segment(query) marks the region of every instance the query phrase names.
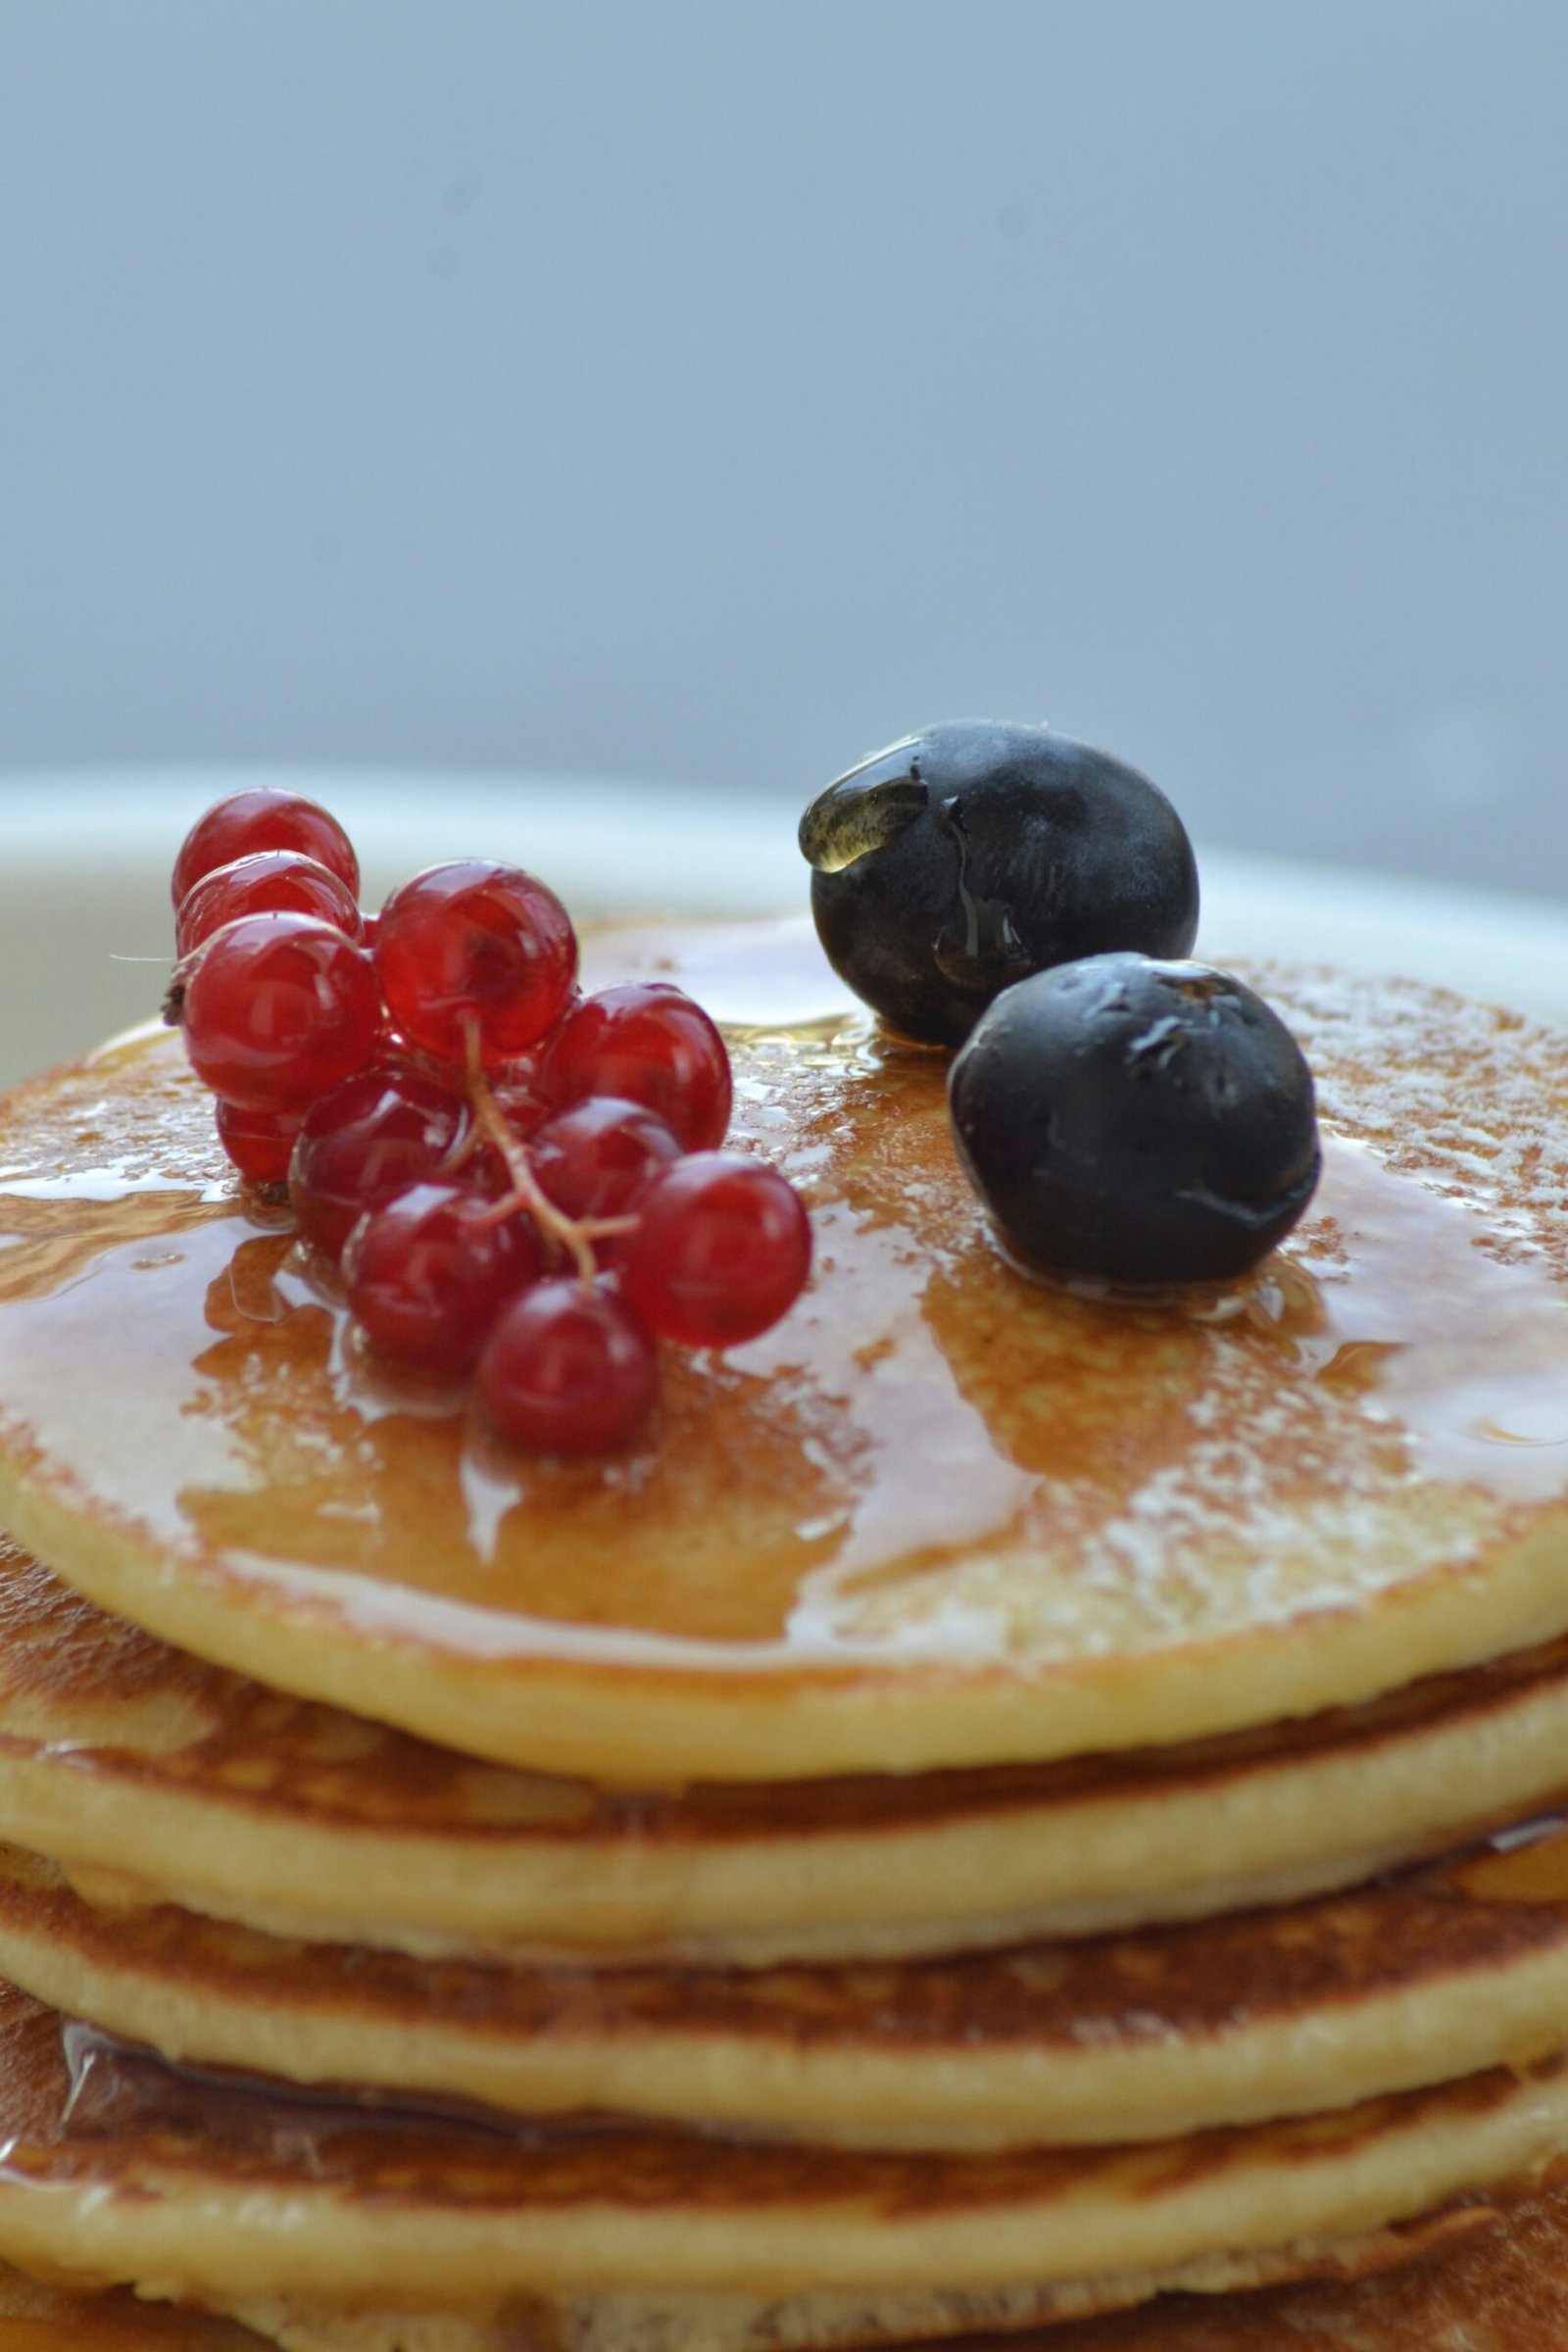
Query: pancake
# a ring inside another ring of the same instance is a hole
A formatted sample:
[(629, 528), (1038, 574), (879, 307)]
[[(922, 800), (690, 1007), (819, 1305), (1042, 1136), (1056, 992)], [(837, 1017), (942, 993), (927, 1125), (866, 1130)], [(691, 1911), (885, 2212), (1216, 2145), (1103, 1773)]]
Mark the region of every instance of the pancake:
[[(812, 1200), (819, 1271), (808, 1298), (771, 1334), (721, 1358), (672, 1355), (649, 1445), (612, 1464), (558, 1466), (505, 1453), (451, 1400), (376, 1375), (346, 1344), (342, 1314), (287, 1237), (249, 1216), (215, 1150), (208, 1103), (173, 1040), (140, 1037), (12, 1096), (0, 1123), (0, 1510), (20, 1539), (98, 1603), (218, 1662), (484, 1756), (623, 1784), (786, 1778), (1014, 1761), (1199, 1737), (1344, 1702), (1560, 1634), (1568, 1627), (1568, 1043), (1521, 1021), (1417, 986), (1262, 976), (1312, 1054), (1328, 1134), (1324, 1187), (1309, 1218), (1254, 1278), (1196, 1304), (1138, 1311), (1027, 1284), (996, 1252), (948, 1142), (940, 1056), (878, 1040), (857, 1015), (807, 1030), (737, 1034), (738, 1142), (764, 1147)], [(822, 992), (814, 952), (800, 939), (803, 1004)], [(755, 953), (777, 963), (778, 927), (760, 926)], [(652, 963), (679, 973), (679, 932)]]
[(1551, 1804), (1568, 1756), (1568, 1642), (1406, 1688), (1363, 1708), (1176, 1748), (967, 1772), (626, 1794), (486, 1764), (325, 1706), (272, 1691), (104, 1615), (0, 1538), (0, 1837), (59, 1859), (85, 1892), (110, 1903), (170, 1901), (294, 1936), (456, 1956), (594, 1961), (665, 1958), (750, 1966), (788, 1957), (903, 1956), (1109, 1929), (1290, 1898), (1374, 1875), (1423, 1848)]
[(768, 2136), (852, 2145), (976, 2149), (1166, 2136), (1333, 2108), (1504, 2064), (1523, 2066), (1568, 2047), (1568, 1821), (1559, 1819), (1357, 1891), (1179, 1927), (956, 1959), (729, 1972), (660, 1968), (587, 1971), (423, 1961), (363, 1947), (296, 1944), (166, 1906), (114, 1912), (83, 1903), (51, 1863), (0, 1846), (0, 1969), (39, 1999), (176, 2058), (327, 2086), (351, 2083), (546, 2116), (613, 2111)]
[[(1283, 2287), (1169, 2294), (1115, 2316), (964, 2339), (963, 2352), (1254, 2352), (1265, 2342), (1277, 2352), (1323, 2352), (1330, 2344), (1354, 2352), (1561, 2352), (1568, 2343), (1568, 2191), (1551, 2190), (1511, 2203), (1505, 2215), (1480, 2204), (1455, 2210), (1432, 2225), (1374, 2234), (1321, 2264), (1322, 2275)], [(276, 2303), (255, 2313), (267, 2338), (216, 2316), (37, 2282), (0, 2265), (0, 2352), (254, 2352), (267, 2339), (292, 2352), (538, 2352), (539, 2338), (514, 2315), (494, 2325), (468, 2317), (446, 2322), (366, 2311), (334, 2313)], [(635, 2338), (635, 2352), (659, 2352), (653, 2337)], [(569, 2339), (557, 2333), (549, 2352), (569, 2352)], [(680, 2352), (694, 2352), (690, 2333), (677, 2339)]]
[(588, 2341), (598, 2321), (620, 2326), (628, 2310), (686, 2314), (686, 2332), (644, 2328), (626, 2345), (819, 2344), (928, 2335), (1125, 2302), (1173, 2283), (1230, 2285), (1361, 2263), (1360, 2241), (1409, 2223), (1441, 2226), (1494, 2184), (1522, 2195), (1568, 2137), (1568, 2078), (1559, 2064), (1517, 2075), (1504, 2069), (1325, 2116), (1133, 2145), (946, 2156), (764, 2146), (624, 2123), (526, 2128), (284, 2094), (274, 2084), (210, 2081), (127, 2050), (11, 1991), (0, 1997), (0, 2259), (259, 2315), (278, 2303), (493, 2317), (514, 2307), (549, 2315), (547, 2341)]
[[(41, 2285), (0, 2263), (0, 2352), (255, 2352), (264, 2341), (283, 2345), (286, 2352), (702, 2352), (705, 2344), (780, 2352), (808, 2320), (805, 2298), (771, 2309), (738, 2298), (670, 2299), (604, 2295), (514, 2304), (500, 2318), (327, 2307), (279, 2300), (250, 2309), (257, 2332), (217, 2315), (135, 2302), (122, 2290), (93, 2292), (78, 2284)], [(1392, 2265), (1404, 2273), (1442, 2253), (1444, 2275), (1458, 2277), (1457, 2252), (1504, 2235), (1503, 2216), (1480, 2205), (1316, 2250), (1302, 2248), (1203, 2266), (1212, 2280), (1231, 2271), (1251, 2281), (1268, 2275), (1357, 2283), (1381, 2279)], [(1135, 2334), (1118, 2339), (1152, 2351), (1194, 2307), (1190, 2291), (1144, 2305), (1134, 2317)], [(1043, 2334), (1034, 2328), (985, 2339), (1015, 2352), (1081, 2344), (1087, 2352), (1100, 2337), (1100, 2322), (1083, 2329), (1054, 2320)], [(1141, 2283), (1128, 2280), (1041, 2290), (1030, 2300), (1064, 2314), (1102, 2304), (1104, 2294), (1124, 2300)], [(1289, 2312), (1297, 2297), (1250, 2292), (1226, 2297), (1225, 2311)], [(847, 2298), (831, 2298), (840, 2342), (867, 2339)], [(885, 2296), (859, 2306), (875, 2341), (885, 2336), (891, 2302)], [(1541, 2198), (1520, 2209), (1527, 2228), (1550, 2202)], [(1225, 2290), (1216, 2283), (1202, 2292), (1206, 2308)], [(1004, 2298), (985, 2298), (998, 2313)], [(1532, 2337), (1523, 2352), (1542, 2352)]]
[[(1568, 2343), (1568, 2191), (1559, 2189), (1521, 2199), (1502, 2213), (1481, 2204), (1462, 2208), (1428, 2226), (1376, 2233), (1319, 2261), (1320, 2274), (1284, 2287), (1170, 2294), (1113, 2316), (964, 2339), (963, 2352), (1254, 2352), (1265, 2342), (1276, 2352), (1561, 2352)], [(333, 2312), (275, 2303), (254, 2314), (267, 2337), (216, 2316), (37, 2282), (0, 2265), (0, 2352), (256, 2352), (265, 2339), (292, 2352), (540, 2352), (541, 2336), (514, 2314), (494, 2325), (468, 2317), (448, 2321), (368, 2311)], [(607, 2352), (659, 2352), (657, 2339), (603, 2326), (597, 2332)], [(556, 2332), (549, 2352), (571, 2352), (571, 2338)], [(678, 2352), (696, 2352), (690, 2331), (676, 2336)], [(579, 2335), (577, 2352), (593, 2352)]]
[[(1496, 2308), (1537, 2318), (1529, 2263), (1568, 2234), (1546, 2190), (1568, 2133), (1568, 1816), (1485, 1829), (1553, 1795), (1568, 1645), (1549, 1589), (1568, 1498), (1555, 1387), (1567, 1362), (1552, 1044), (1498, 1017), (1396, 989), (1404, 1057), (1374, 1069), (1361, 1015), (1319, 977), (1288, 977), (1301, 1024), (1328, 1030), (1329, 1179), (1321, 1208), (1281, 1259), (1226, 1294), (1154, 1310), (1019, 1289), (950, 1182), (936, 1065), (830, 1010), (812, 1032), (777, 931), (749, 935), (740, 959), (801, 1018), (738, 1038), (743, 1130), (812, 1182), (826, 1257), (801, 1344), (677, 1367), (656, 1450), (584, 1473), (506, 1458), (444, 1395), (392, 1383), (348, 1345), (329, 1282), (210, 1161), (165, 1041), (132, 1043), (29, 1093), (0, 1153), (0, 1467), (40, 1548), (76, 1545), (73, 1599), (20, 1553), (0, 1565), (0, 1829), (35, 1816), (61, 1862), (0, 1850), (0, 1960), (52, 2005), (0, 1987), (0, 2254), (71, 2280), (204, 2300), (254, 2328), (168, 2313), (180, 2352), (271, 2340), (294, 2352), (780, 2352), (1032, 2329), (1050, 2352), (1255, 2339), (1362, 2341), (1363, 2322), (1478, 2352)], [(1122, 1934), (958, 1956), (1043, 1922)], [(768, 1968), (769, 1949), (833, 1950), (930, 1956)], [(1407, 1867), (1354, 1893), (1304, 1894), (1397, 1860)], [(1408, 1861), (1461, 1825), (1478, 1833), (1461, 1856)], [(461, 1696), (475, 1720), (460, 1753), (441, 1750)], [(185, 1888), (230, 1922), (145, 1898)], [(92, 2318), (143, 2327), (121, 2289)], [(1536, 1087), (1539, 1130), (1504, 1124)], [(617, 951), (658, 963), (663, 935)]]
[[(347, 2313), (291, 2302), (246, 2307), (252, 2326), (292, 2352), (813, 2352), (881, 2344), (903, 2328), (919, 2328), (918, 2343), (951, 2340), (960, 2327), (965, 2352), (981, 2343), (1050, 2352), (1085, 2314), (1131, 2313), (1132, 2341), (1157, 2345), (1165, 2313), (1222, 2301), (1232, 2311), (1259, 2302), (1258, 2285), (1279, 2279), (1360, 2283), (1482, 2237), (1499, 2222), (1497, 2214), (1472, 2207), (1404, 2228), (1189, 2264), (1170, 2275), (1175, 2287), (1155, 2276), (1087, 2278), (1046, 2287), (906, 2297), (868, 2293), (808, 2295), (769, 2301), (711, 2293), (678, 2297), (621, 2293), (547, 2297), (510, 2308), (498, 2321), (371, 2310)], [(1097, 2317), (1083, 2330), (1086, 2344), (1102, 2325)], [(983, 2340), (972, 2331), (978, 2323), (990, 2331)]]

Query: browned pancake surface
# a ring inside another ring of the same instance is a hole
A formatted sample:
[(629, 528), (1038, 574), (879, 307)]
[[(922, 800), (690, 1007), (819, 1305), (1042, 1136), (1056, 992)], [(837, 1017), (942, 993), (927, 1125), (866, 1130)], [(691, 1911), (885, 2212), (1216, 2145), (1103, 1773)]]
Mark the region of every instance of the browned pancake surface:
[[(0, 1845), (0, 1928), (45, 1954), (84, 1962), (108, 1983), (139, 1977), (165, 1989), (176, 2020), (181, 1992), (218, 1995), (228, 2004), (413, 2027), (435, 2020), (496, 2042), (636, 2044), (648, 2037), (776, 2045), (793, 2051), (973, 2056), (982, 2051), (1135, 2053), (1160, 2043), (1192, 2046), (1256, 2030), (1320, 2035), (1336, 2013), (1469, 1979), (1497, 1985), (1499, 2033), (1508, 2033), (1509, 1971), (1523, 1961), (1568, 1954), (1568, 1822), (1556, 1817), (1364, 1888), (1306, 1903), (1128, 1934), (949, 1958), (747, 1970), (665, 1967), (579, 1969), (421, 1960), (396, 1951), (286, 1940), (164, 1905), (109, 1910), (86, 1904), (51, 1865)], [(1432, 2051), (1433, 2076), (1456, 2070)]]
[(140, 2302), (125, 2290), (96, 2293), (35, 2281), (0, 2266), (0, 2352), (265, 2352), (265, 2340), (237, 2323), (192, 2310)]
[(1483, 2226), (1455, 2231), (1454, 2242), (1423, 2257), (1353, 2280), (1309, 2281), (1274, 2290), (1233, 2296), (1172, 2296), (1134, 2312), (1019, 2334), (969, 2339), (961, 2352), (1564, 2352), (1568, 2345), (1568, 2189), (1559, 2187), (1490, 2212)]
[[(267, 2085), (204, 2081), (61, 2022), (22, 1995), (0, 1992), (0, 2184), (8, 2193), (108, 2197), (113, 2205), (247, 2191), (339, 2197), (381, 2213), (571, 2212), (578, 2207), (754, 2218), (771, 2208), (843, 2206), (891, 2227), (973, 2215), (1018, 2199), (1070, 2197), (1099, 2176), (1132, 2201), (1158, 2201), (1197, 2180), (1223, 2182), (1232, 2164), (1245, 2166), (1257, 2134), (1207, 2132), (1172, 2147), (1091, 2152), (1030, 2151), (1008, 2158), (933, 2160), (710, 2143), (690, 2134), (626, 2129), (500, 2132), (467, 2121), (280, 2096)], [(1201, 2346), (1271, 2340), (1243, 2332), (1278, 2318), (1281, 2341), (1308, 2343), (1339, 2316), (1348, 2327), (1368, 2326), (1364, 2352), (1397, 2352), (1423, 2318), (1455, 2329), (1424, 2340), (1451, 2352), (1544, 2352), (1562, 2303), (1553, 2301), (1545, 2263), (1568, 2242), (1568, 2221), (1550, 2198), (1534, 2197), (1508, 2228), (1386, 2290), (1368, 2279), (1351, 2289), (1298, 2288), (1286, 2295), (1209, 2303), (1171, 2301), (1115, 2328), (1051, 2330), (1039, 2340), (1053, 2352)], [(1431, 2095), (1371, 2103), (1349, 2115), (1269, 2130), (1266, 2151), (1276, 2165), (1345, 2163), (1386, 2131), (1489, 2114), (1513, 2096), (1509, 2077), (1494, 2074)], [(1483, 2198), (1478, 2222), (1462, 2198), (1450, 2213), (1378, 2234), (1365, 2250), (1323, 2258), (1365, 2268), (1493, 2222)], [(1500, 2311), (1539, 2328), (1534, 2335), (1466, 2338), (1461, 2325), (1490, 2325)], [(1291, 2256), (1311, 2269), (1310, 2248)]]
[[(769, 2209), (842, 2209), (893, 2221), (972, 2214), (1072, 2194), (1102, 2179), (1120, 2192), (1151, 2202), (1252, 2161), (1261, 2139), (1254, 2130), (1219, 2130), (1134, 2148), (1033, 2148), (973, 2156), (831, 2149), (724, 2140), (632, 2122), (508, 2126), (279, 2090), (270, 2084), (205, 2078), (69, 2024), (14, 1987), (0, 1987), (0, 2181), (36, 2188), (110, 2189), (119, 2197), (154, 2194), (180, 2180), (276, 2189), (311, 2183), (378, 2207), (460, 2211), (614, 2209), (755, 2216)], [(1314, 2167), (1419, 2121), (1424, 2112), (1482, 2117), (1513, 2098), (1513, 2078), (1496, 2069), (1459, 2082), (1267, 2128), (1269, 2160)]]

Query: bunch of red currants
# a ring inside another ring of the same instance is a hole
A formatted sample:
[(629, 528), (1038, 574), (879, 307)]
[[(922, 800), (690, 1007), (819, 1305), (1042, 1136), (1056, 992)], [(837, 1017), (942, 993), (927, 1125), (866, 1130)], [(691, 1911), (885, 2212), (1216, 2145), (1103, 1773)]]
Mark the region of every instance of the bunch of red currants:
[(655, 1405), (658, 1338), (700, 1348), (738, 1344), (766, 1331), (800, 1296), (810, 1265), (810, 1225), (794, 1188), (759, 1158), (721, 1152), (733, 1094), (727, 1049), (710, 1016), (673, 985), (634, 982), (585, 997), (577, 987), (577, 937), (550, 889), (517, 867), (476, 860), (435, 866), (400, 887), (376, 917), (360, 910), (358, 858), (342, 826), (317, 803), (274, 789), (251, 789), (221, 800), (193, 826), (173, 865), (177, 963), (167, 1010), (182, 1026), (191, 1065), (216, 1096), (217, 1131), (238, 1171), (258, 1185), (286, 1185), (303, 1236), (339, 1264), (349, 1306), (374, 1351), (395, 1363), (450, 1378), (473, 1373), (490, 1420), (514, 1445), (561, 1455), (612, 1451), (638, 1436)]

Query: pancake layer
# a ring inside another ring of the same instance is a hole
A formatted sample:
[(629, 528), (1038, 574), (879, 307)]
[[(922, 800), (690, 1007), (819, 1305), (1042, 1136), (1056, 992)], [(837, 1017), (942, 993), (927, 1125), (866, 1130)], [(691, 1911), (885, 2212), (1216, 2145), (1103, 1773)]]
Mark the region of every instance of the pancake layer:
[(4, 2146), (0, 2172), (0, 2258), (243, 2310), (277, 2300), (493, 2315), (511, 2300), (634, 2294), (808, 2303), (825, 2327), (837, 2297), (845, 2324), (878, 2298), (895, 2314), (881, 2334), (952, 2332), (1001, 2314), (1020, 2326), (1041, 2290), (1119, 2279), (1146, 2293), (1198, 2264), (1200, 2279), (1236, 2281), (1239, 2257), (1308, 2269), (1344, 2240), (1434, 2213), (1494, 2183), (1526, 2184), (1568, 2139), (1568, 2080), (1557, 2066), (1519, 2076), (1502, 2070), (1332, 2115), (1120, 2147), (945, 2156), (760, 2146), (620, 2124), (585, 2129), (510, 2129), (204, 2081), (104, 2041), (13, 1991), (0, 2000)]
[[(1320, 2273), (1284, 2287), (1170, 2294), (1113, 2316), (967, 2338), (965, 2352), (1324, 2352), (1329, 2345), (1351, 2352), (1560, 2352), (1568, 2339), (1568, 2193), (1549, 2189), (1500, 2209), (1477, 2204), (1454, 2210), (1440, 2222), (1373, 2235), (1320, 2259)], [(255, 2352), (264, 2339), (302, 2352), (662, 2352), (658, 2324), (648, 2307), (602, 2296), (590, 2307), (539, 2309), (533, 2321), (516, 2308), (500, 2321), (369, 2310), (334, 2311), (276, 2302), (252, 2312), (260, 2334), (218, 2317), (35, 2281), (0, 2264), (0, 2352)], [(696, 2314), (688, 2325), (673, 2321), (675, 2352), (697, 2352)], [(757, 2339), (779, 2352), (777, 2329)]]
[(1363, 1708), (1179, 1748), (970, 1772), (625, 1794), (479, 1762), (195, 1660), (98, 1611), (0, 1538), (0, 1836), (61, 1859), (83, 1889), (107, 1900), (173, 1901), (295, 1936), (457, 1956), (738, 1962), (947, 1951), (1242, 1907), (1368, 1877), (1427, 1845), (1544, 1806), (1559, 1786), (1568, 1749), (1568, 1642), (1409, 1688)]
[(587, 1972), (435, 1963), (361, 1947), (294, 1944), (171, 1908), (99, 1911), (76, 1897), (52, 1864), (0, 1847), (0, 1968), (43, 2001), (177, 2059), (253, 2070), (308, 2085), (359, 2084), (542, 2115), (617, 2112), (816, 2142), (954, 2149), (1158, 2137), (1333, 2108), (1504, 2064), (1523, 2066), (1568, 2046), (1568, 1823), (1312, 1904), (1072, 1944), (1037, 1945), (967, 1959), (732, 1973), (656, 1969)]
[[(1324, 1187), (1310, 1218), (1257, 1276), (1202, 1304), (1135, 1311), (1030, 1286), (1000, 1260), (948, 1142), (941, 1057), (878, 1042), (860, 1020), (737, 1038), (738, 1142), (766, 1149), (808, 1192), (820, 1269), (809, 1297), (773, 1334), (721, 1359), (673, 1360), (649, 1447), (615, 1464), (562, 1469), (501, 1453), (447, 1400), (390, 1383), (345, 1348), (341, 1312), (284, 1234), (249, 1222), (210, 1138), (209, 1109), (172, 1039), (130, 1043), (12, 1097), (1, 1124), (0, 1503), (20, 1538), (97, 1601), (202, 1654), (482, 1755), (616, 1782), (772, 1779), (1016, 1760), (1193, 1738), (1343, 1702), (1561, 1633), (1568, 1624), (1568, 1043), (1431, 990), (1274, 974), (1265, 981), (1311, 1053), (1329, 1134)], [(778, 962), (777, 926), (728, 951)], [(803, 1001), (820, 994), (820, 970), (803, 942)], [(658, 968), (680, 971), (675, 933)]]
[[(907, 2296), (871, 2292), (815, 2294), (772, 2300), (710, 2293), (668, 2297), (636, 2293), (558, 2294), (512, 2306), (496, 2321), (468, 2316), (440, 2318), (398, 2311), (325, 2311), (296, 2304), (246, 2306), (249, 2323), (291, 2352), (847, 2352), (907, 2335), (924, 2344), (961, 2334), (964, 2347), (987, 2344), (1051, 2352), (1087, 2314), (1130, 2313), (1156, 2345), (1164, 2312), (1221, 2298), (1230, 2306), (1252, 2304), (1259, 2286), (1282, 2279), (1362, 2281), (1392, 2265), (1403, 2268), (1483, 2234), (1497, 2217), (1475, 2208), (1445, 2213), (1429, 2222), (1341, 2240), (1306, 2243), (1186, 2265), (1169, 2274), (1088, 2278), (1044, 2287)], [(1086, 2343), (1099, 2330), (1099, 2317), (1088, 2321)]]

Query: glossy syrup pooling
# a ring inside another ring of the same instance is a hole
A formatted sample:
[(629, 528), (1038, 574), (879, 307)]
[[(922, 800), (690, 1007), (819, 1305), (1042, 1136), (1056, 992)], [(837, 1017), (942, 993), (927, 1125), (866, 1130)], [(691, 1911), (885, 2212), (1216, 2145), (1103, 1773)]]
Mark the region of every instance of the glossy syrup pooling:
[(1461, 1857), (1452, 1868), (1453, 1883), (1462, 1893), (1476, 1901), (1493, 1904), (1568, 1907), (1568, 1814), (1557, 1810), (1511, 1827), (1487, 1841), (1478, 1852)]
[(223, 1180), (206, 1098), (184, 1070), (176, 1039), (143, 1039), (14, 1101), (0, 1147), (0, 1420), (9, 1456), (84, 1515), (128, 1528), (170, 1559), (213, 1562), (300, 1598), (324, 1593), (365, 1632), (389, 1627), (478, 1655), (568, 1653), (664, 1666), (1099, 1656), (1277, 1621), (1483, 1554), (1535, 1509), (1568, 1498), (1568, 1296), (1564, 1290), (1568, 1059), (1547, 1035), (1416, 988), (1378, 994), (1276, 975), (1269, 988), (1311, 1051), (1329, 1129), (1321, 1194), (1285, 1250), (1230, 1292), (1132, 1306), (1046, 1290), (1004, 1265), (950, 1147), (943, 1055), (881, 1041), (836, 995), (805, 926), (631, 932), (600, 943), (591, 985), (640, 969), (684, 978), (734, 1030), (738, 1145), (762, 1151), (802, 1189), (814, 1216), (817, 1271), (808, 1298), (766, 1338), (720, 1357), (671, 1354), (651, 1442), (612, 1463), (564, 1466), (506, 1452), (460, 1398), (381, 1372), (354, 1343), (328, 1283), (276, 1215), (255, 1213)]

